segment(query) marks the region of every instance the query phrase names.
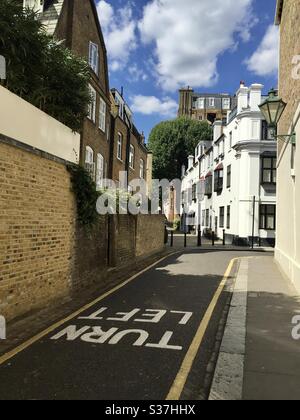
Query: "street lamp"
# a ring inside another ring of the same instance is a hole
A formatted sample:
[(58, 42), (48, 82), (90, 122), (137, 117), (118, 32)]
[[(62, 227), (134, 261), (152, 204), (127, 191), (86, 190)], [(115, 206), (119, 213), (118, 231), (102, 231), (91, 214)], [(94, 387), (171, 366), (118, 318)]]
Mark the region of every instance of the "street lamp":
[(268, 124), (269, 127), (274, 130), (274, 137), (282, 140), (285, 142), (290, 142), (295, 145), (296, 139), (296, 135), (295, 133), (283, 135), (277, 135), (277, 126), (284, 111), (287, 105), (282, 99), (278, 97), (276, 89), (272, 89), (269, 93), (268, 97), (259, 107)]

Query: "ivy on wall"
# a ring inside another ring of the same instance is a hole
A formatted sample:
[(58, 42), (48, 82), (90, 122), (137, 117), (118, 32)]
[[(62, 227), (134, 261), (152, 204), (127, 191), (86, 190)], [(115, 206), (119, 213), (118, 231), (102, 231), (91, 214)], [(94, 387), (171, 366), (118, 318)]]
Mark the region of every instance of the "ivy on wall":
[(73, 191), (76, 197), (77, 205), (77, 210), (78, 220), (80, 224), (86, 227), (91, 227), (96, 223), (98, 218), (98, 214), (96, 209), (96, 205), (98, 198), (100, 194), (96, 191), (96, 186), (86, 169), (81, 166), (73, 165), (69, 165), (68, 169), (71, 175), (71, 179), (72, 183)]

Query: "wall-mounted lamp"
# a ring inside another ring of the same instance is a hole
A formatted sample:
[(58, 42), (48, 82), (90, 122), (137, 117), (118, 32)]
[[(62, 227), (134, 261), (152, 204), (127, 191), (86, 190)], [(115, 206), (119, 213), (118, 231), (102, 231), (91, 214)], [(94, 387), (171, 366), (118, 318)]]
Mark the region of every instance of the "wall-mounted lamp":
[(289, 134), (277, 135), (277, 126), (284, 111), (287, 105), (282, 99), (278, 97), (276, 89), (272, 89), (269, 93), (268, 97), (259, 107), (267, 122), (270, 128), (274, 130), (274, 137), (288, 143), (296, 144), (296, 133)]

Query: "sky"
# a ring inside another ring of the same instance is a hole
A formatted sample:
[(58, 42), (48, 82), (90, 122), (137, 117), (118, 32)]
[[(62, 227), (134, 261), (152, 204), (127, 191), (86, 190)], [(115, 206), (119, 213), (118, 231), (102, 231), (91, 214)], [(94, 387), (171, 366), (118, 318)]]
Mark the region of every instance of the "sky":
[(108, 54), (110, 87), (119, 89), (124, 88), (124, 96), (134, 114), (134, 121), (139, 131), (144, 131), (147, 139), (152, 128), (161, 121), (175, 118), (178, 110), (178, 89), (190, 85), (196, 92), (215, 93), (236, 93), (242, 79), (248, 86), (254, 83), (263, 83), (265, 92), (277, 86), (279, 37), (278, 28), (274, 26), (276, 0), (95, 0)]

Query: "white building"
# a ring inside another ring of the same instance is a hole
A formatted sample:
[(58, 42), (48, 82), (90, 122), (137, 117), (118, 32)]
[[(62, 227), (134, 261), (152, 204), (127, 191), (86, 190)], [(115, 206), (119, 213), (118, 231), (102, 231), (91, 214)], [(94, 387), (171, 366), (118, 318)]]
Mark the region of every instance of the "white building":
[(255, 244), (263, 244), (274, 245), (275, 241), (276, 211), (276, 141), (271, 137), (258, 106), (262, 101), (262, 85), (256, 83), (249, 88), (242, 83), (237, 93), (237, 107), (228, 116), (226, 126), (220, 121), (214, 122), (214, 137), (212, 141), (199, 144), (194, 157), (189, 157), (189, 166), (183, 178), (182, 191), (182, 197), (186, 207), (182, 209), (182, 217), (185, 222), (186, 215), (195, 216), (194, 220), (187, 219), (187, 223), (194, 225), (196, 230), (200, 224), (203, 235), (210, 235), (213, 230), (218, 238), (222, 238), (225, 232), (226, 243), (241, 245), (251, 245), (253, 236)]

